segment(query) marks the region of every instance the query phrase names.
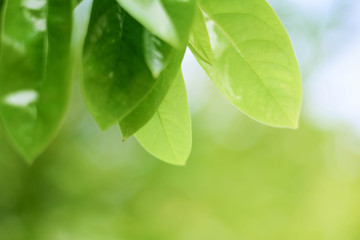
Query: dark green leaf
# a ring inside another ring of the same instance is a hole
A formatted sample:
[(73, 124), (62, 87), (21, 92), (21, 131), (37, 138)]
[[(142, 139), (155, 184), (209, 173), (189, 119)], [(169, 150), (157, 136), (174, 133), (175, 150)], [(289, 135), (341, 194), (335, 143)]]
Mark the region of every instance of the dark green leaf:
[[(5, 4), (4, 0), (0, 0), (0, 41), (1, 41), (3, 26), (3, 17), (5, 10)], [(0, 54), (1, 52), (1, 43), (0, 45)]]
[(143, 128), (138, 131), (135, 135), (140, 144), (151, 154), (163, 161), (173, 164), (180, 165), (184, 165), (191, 151), (192, 140), (191, 127), (191, 120), (188, 106), (186, 90), (185, 84), (180, 70), (173, 84), (170, 88), (165, 98), (152, 118)]
[(176, 48), (181, 49), (186, 46), (193, 19), (195, 0), (176, 1), (172, 0), (117, 0), (122, 7), (152, 33), (172, 46)]
[(137, 132), (143, 126), (152, 118), (165, 96), (177, 75), (180, 70), (181, 63), (184, 55), (184, 51), (177, 51), (173, 50), (175, 51), (172, 56), (171, 61), (169, 65), (163, 72), (160, 76), (159, 80), (154, 89), (142, 103), (130, 114), (120, 122), (120, 125), (124, 140)]
[(152, 76), (145, 62), (143, 52), (143, 27), (124, 11), (115, 0), (94, 0), (89, 27), (84, 50), (84, 93), (88, 108), (95, 119), (101, 128), (105, 129), (121, 120), (136, 108), (135, 107), (151, 92), (157, 81)]
[(302, 96), (300, 71), (290, 40), (286, 31), (275, 13), (265, 0), (229, 0), (225, 1), (219, 0), (200, 0), (200, 6), (212, 21), (207, 22), (214, 55), (214, 62), (212, 66), (197, 58), (215, 84), (228, 100), (248, 115), (261, 122), (275, 126), (297, 128)]
[(72, 2), (68, 0), (30, 0), (26, 1), (18, 0), (8, 0), (4, 19), (4, 28), (2, 38), (2, 49), (0, 61), (0, 108), (3, 121), (8, 133), (17, 147), (29, 161), (41, 153), (53, 137), (58, 129), (64, 114), (68, 100), (70, 84), (70, 45), (72, 18)]
[(1, 39), (2, 31), (3, 26), (2, 25), (3, 23), (2, 18), (3, 20), (4, 8), (5, 8), (4, 5), (4, 0), (0, 0), (0, 37)]

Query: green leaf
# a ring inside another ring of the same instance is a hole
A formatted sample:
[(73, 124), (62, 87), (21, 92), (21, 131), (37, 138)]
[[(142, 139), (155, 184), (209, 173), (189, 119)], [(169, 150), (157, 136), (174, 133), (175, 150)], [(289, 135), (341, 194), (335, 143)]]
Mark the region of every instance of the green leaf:
[(168, 67), (164, 70), (160, 76), (159, 80), (154, 89), (140, 105), (130, 114), (120, 122), (120, 126), (123, 136), (124, 140), (134, 134), (148, 122), (152, 118), (165, 96), (177, 75), (180, 70), (181, 64), (184, 54), (185, 50), (179, 51), (173, 50), (174, 52), (171, 57)]
[(82, 0), (76, 7), (73, 11), (73, 18), (74, 20), (72, 32), (71, 46), (72, 60), (73, 63), (72, 68), (72, 77), (73, 81), (78, 81), (83, 82), (83, 59), (82, 61), (83, 54), (83, 50), (86, 37), (92, 9), (93, 0)]
[(158, 80), (153, 78), (145, 62), (143, 52), (143, 27), (120, 7), (115, 0), (94, 0), (88, 32), (85, 43), (83, 64), (84, 66), (84, 95), (89, 110), (101, 128), (106, 129), (121, 120), (131, 112), (149, 94)]
[(193, 24), (191, 31), (188, 45), (194, 55), (198, 58), (210, 65), (212, 65), (213, 61), (213, 55), (208, 32), (204, 16), (201, 10), (198, 6), (196, 6), (194, 23)]
[[(0, 40), (1, 42), (1, 38), (3, 33), (2, 34), (3, 30), (3, 20), (5, 9), (5, 4), (4, 0), (0, 0)], [(0, 45), (0, 54), (1, 52), (1, 43)]]
[(82, 2), (77, 5), (73, 12), (73, 17), (74, 21), (72, 35), (71, 47), (73, 56), (75, 62), (81, 62), (83, 51), (84, 44), (86, 37), (92, 8), (93, 0), (83, 0)]
[(4, 0), (0, 0), (0, 38), (1, 38), (3, 26), (2, 27), (3, 23), (3, 19), (4, 10), (5, 6), (4, 8), (5, 3), (4, 5)]
[(6, 12), (3, 20), (4, 24), (2, 39), (2, 49), (0, 61), (0, 110), (3, 122), (9, 135), (20, 152), (30, 161), (44, 150), (56, 133), (63, 118), (69, 96), (70, 84), (70, 41), (72, 21), (72, 2), (68, 0), (30, 0), (26, 1), (20, 0), (8, 0), (6, 4)]
[(208, 27), (215, 60), (212, 67), (198, 57), (198, 60), (218, 88), (227, 99), (249, 116), (261, 122), (275, 126), (297, 128), (302, 95), (300, 74), (298, 64), (288, 35), (273, 9), (263, 0), (230, 0), (226, 1), (218, 0), (200, 0), (200, 6), (210, 19)]
[(152, 74), (154, 78), (158, 78), (160, 74), (166, 67), (169, 63), (172, 55), (174, 51), (173, 48), (151, 33), (145, 29), (144, 32), (144, 48), (145, 60), (147, 65), (152, 73)]
[(151, 154), (159, 159), (172, 164), (180, 165), (184, 165), (191, 151), (192, 140), (191, 127), (191, 120), (188, 105), (185, 85), (180, 71), (178, 75), (163, 101), (153, 117), (143, 128), (138, 131), (135, 135), (140, 144)]
[(181, 49), (186, 46), (193, 18), (195, 2), (195, 0), (178, 1), (170, 0), (117, 0), (124, 9), (152, 33), (175, 48)]

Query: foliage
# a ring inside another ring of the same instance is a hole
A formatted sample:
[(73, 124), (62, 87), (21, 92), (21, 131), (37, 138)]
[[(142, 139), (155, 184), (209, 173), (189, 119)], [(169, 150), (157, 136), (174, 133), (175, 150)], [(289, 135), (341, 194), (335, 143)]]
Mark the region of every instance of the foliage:
[[(191, 127), (185, 87), (181, 76), (180, 69), (186, 46), (190, 48), (196, 58), (220, 91), (229, 101), (250, 117), (265, 124), (280, 127), (297, 128), (301, 102), (301, 83), (299, 70), (289, 37), (276, 14), (265, 0), (188, 0), (184, 1), (162, 0), (85, 0), (76, 4), (70, 0), (1, 0), (1, 9), (0, 110), (2, 121), (13, 143), (29, 162), (36, 158), (48, 145), (60, 127), (69, 97), (71, 77), (82, 75), (83, 93), (88, 109), (101, 129), (105, 130), (118, 123), (125, 139), (134, 134), (145, 149), (155, 156), (169, 163), (184, 164), (191, 150)], [(78, 73), (71, 75), (71, 69)]]

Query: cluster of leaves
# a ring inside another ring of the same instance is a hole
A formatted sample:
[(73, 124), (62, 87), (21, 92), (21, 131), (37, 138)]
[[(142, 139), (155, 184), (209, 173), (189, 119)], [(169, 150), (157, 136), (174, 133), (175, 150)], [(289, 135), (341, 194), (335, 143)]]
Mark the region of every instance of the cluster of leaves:
[(73, 67), (82, 72), (83, 93), (88, 109), (101, 129), (105, 130), (118, 123), (125, 140), (133, 134), (144, 148), (159, 159), (175, 164), (184, 164), (191, 150), (191, 123), (185, 86), (180, 67), (186, 47), (190, 48), (195, 57), (224, 96), (247, 115), (263, 123), (274, 126), (296, 128), (301, 104), (301, 83), (298, 65), (287, 33), (276, 14), (265, 0), (85, 0), (81, 1), (65, 0), (0, 0), (1, 16), (0, 99), (0, 110), (2, 121), (13, 143), (29, 162), (38, 156), (47, 146), (58, 130), (64, 116), (69, 97)]

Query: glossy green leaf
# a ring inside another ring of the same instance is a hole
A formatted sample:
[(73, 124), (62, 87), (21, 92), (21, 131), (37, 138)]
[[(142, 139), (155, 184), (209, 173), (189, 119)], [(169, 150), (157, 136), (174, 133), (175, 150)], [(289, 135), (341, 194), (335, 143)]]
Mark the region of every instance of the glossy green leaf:
[(143, 27), (124, 11), (115, 0), (94, 0), (88, 32), (85, 43), (83, 63), (84, 69), (84, 95), (89, 110), (101, 128), (105, 129), (121, 120), (136, 108), (136, 106), (149, 94), (156, 84), (157, 80), (153, 78), (144, 60), (143, 47)]
[[(2, 34), (3, 28), (3, 18), (5, 10), (5, 4), (4, 0), (0, 0), (0, 43), (1, 41)], [(0, 55), (1, 53), (1, 43), (0, 45)]]
[(159, 78), (160, 74), (166, 67), (169, 63), (172, 55), (174, 51), (173, 52), (173, 48), (157, 37), (146, 30), (144, 30), (144, 48), (145, 60), (154, 78)]
[(215, 60), (212, 67), (198, 58), (200, 63), (208, 73), (212, 80), (227, 99), (249, 116), (261, 122), (274, 126), (296, 128), (298, 124), (298, 120), (301, 104), (302, 93), (301, 86), (301, 79), (298, 64), (288, 35), (273, 9), (263, 0), (229, 0), (225, 1), (219, 0), (200, 0), (200, 6), (210, 19), (208, 27)]
[(172, 0), (117, 0), (122, 7), (152, 33), (172, 46), (176, 48), (181, 49), (186, 46), (193, 18), (195, 2), (195, 0), (176, 1)]
[(71, 45), (73, 57), (75, 58), (75, 62), (81, 62), (82, 54), (83, 49), (89, 23), (92, 8), (93, 0), (83, 0), (82, 2), (77, 5), (73, 12), (73, 17), (74, 21), (72, 35), (72, 40)]
[(213, 61), (213, 55), (208, 32), (204, 16), (201, 10), (198, 6), (196, 6), (195, 11), (195, 16), (193, 25), (191, 31), (188, 45), (192, 52), (195, 56), (208, 64), (212, 65)]
[(154, 89), (140, 105), (130, 114), (120, 122), (120, 126), (123, 136), (124, 140), (134, 134), (148, 122), (152, 118), (165, 96), (173, 82), (180, 70), (182, 60), (184, 55), (184, 51), (178, 51), (174, 50), (174, 54), (172, 54), (171, 60), (168, 67), (163, 71), (159, 78), (159, 80)]
[(152, 155), (168, 163), (179, 165), (184, 165), (191, 151), (192, 140), (191, 127), (191, 120), (188, 106), (186, 90), (185, 84), (180, 71), (160, 106), (153, 117), (143, 128), (138, 131), (135, 135), (140, 144)]
[(56, 133), (63, 118), (69, 96), (70, 82), (70, 44), (72, 20), (72, 2), (68, 0), (8, 0), (6, 4), (6, 12), (3, 20), (4, 24), (2, 39), (2, 49), (0, 61), (0, 110), (3, 122), (12, 140), (25, 157), (30, 161), (44, 150)]
[(84, 44), (86, 37), (92, 8), (93, 0), (84, 0), (79, 3), (73, 11), (73, 17), (74, 21), (73, 25), (71, 45), (72, 61), (73, 62), (72, 69), (72, 77), (73, 81), (78, 81), (82, 82), (83, 76), (83, 64), (82, 60)]
[(4, 0), (0, 0), (0, 40), (1, 38), (2, 33), (3, 25), (2, 27), (3, 22), (3, 18), (4, 10), (5, 6), (4, 8)]

